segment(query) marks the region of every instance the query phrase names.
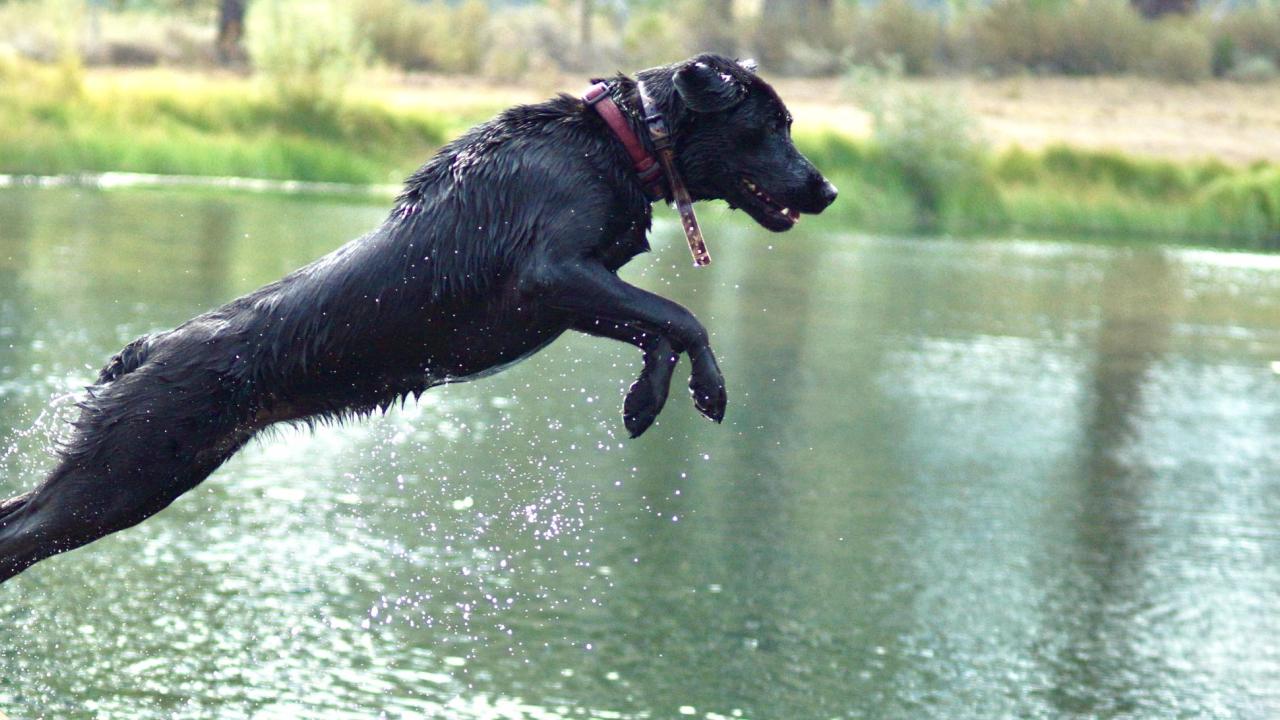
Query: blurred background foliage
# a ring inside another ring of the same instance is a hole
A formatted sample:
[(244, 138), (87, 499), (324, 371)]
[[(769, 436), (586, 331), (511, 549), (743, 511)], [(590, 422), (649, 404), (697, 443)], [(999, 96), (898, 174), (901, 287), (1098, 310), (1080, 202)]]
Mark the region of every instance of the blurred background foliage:
[(1188, 83), (1216, 76), (1254, 82), (1275, 78), (1280, 61), (1280, 4), (1272, 0), (1200, 2), (1193, 0), (868, 0), (550, 0), (539, 2), (463, 0), (367, 0), (4, 0), (0, 2), (0, 51), (48, 63), (73, 53), (89, 65), (229, 66), (290, 75), (313, 68), (321, 74), (369, 63), (401, 70), (465, 74), (516, 80), (547, 71), (603, 72), (649, 65), (707, 49), (757, 58), (768, 73), (800, 76), (832, 76), (858, 65), (899, 66), (907, 75), (964, 74), (1144, 75)]
[[(764, 73), (787, 84), (783, 94), (809, 104), (796, 141), (844, 186), (838, 220), (870, 229), (963, 232), (1017, 228), (1209, 238), (1254, 248), (1280, 248), (1280, 182), (1271, 145), (1254, 150), (1244, 130), (1268, 127), (1280, 65), (1280, 0), (709, 0), (366, 0), (0, 0), (0, 173), (56, 174), (113, 171), (373, 183), (394, 183), (460, 130), (512, 103), (514, 86), (549, 92), (580, 84), (584, 78), (665, 63), (705, 50), (758, 59)], [(1113, 144), (1128, 98), (1084, 110), (1073, 104), (1098, 88), (1068, 86), (1074, 100), (1054, 103), (1056, 82), (1118, 76), (1144, 83), (1141, 101), (1158, 109), (1141, 120), (1182, 146), (1201, 148), (1177, 122), (1174, 87), (1209, 83), (1254, 94), (1224, 102), (1198, 101), (1213, 133), (1239, 138), (1227, 163), (1200, 151), (1155, 158), (1126, 154), (1143, 143)], [(1030, 145), (989, 140), (982, 120), (1043, 115), (1056, 107), (1063, 116), (1049, 131), (1061, 133), (1092, 116), (1097, 136), (1082, 146), (1052, 134)], [(958, 77), (994, 88), (982, 119), (949, 82)]]

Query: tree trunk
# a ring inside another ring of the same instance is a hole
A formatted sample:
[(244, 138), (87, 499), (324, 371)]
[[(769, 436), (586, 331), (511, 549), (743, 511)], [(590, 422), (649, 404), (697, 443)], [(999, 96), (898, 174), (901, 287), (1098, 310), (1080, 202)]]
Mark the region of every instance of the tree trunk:
[(243, 63), (247, 60), (242, 42), (244, 34), (244, 19), (247, 0), (219, 0), (219, 7), (218, 30), (216, 42), (216, 49), (218, 62), (223, 65), (238, 65)]
[(1146, 18), (1153, 19), (1170, 14), (1180, 14), (1187, 15), (1197, 11), (1197, 0), (1131, 0), (1131, 4)]

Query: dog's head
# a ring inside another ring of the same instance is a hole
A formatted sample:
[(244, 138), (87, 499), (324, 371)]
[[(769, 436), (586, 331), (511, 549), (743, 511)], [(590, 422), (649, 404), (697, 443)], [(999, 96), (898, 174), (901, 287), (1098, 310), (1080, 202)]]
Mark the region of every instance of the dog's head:
[(791, 115), (773, 88), (756, 75), (754, 63), (736, 61), (717, 55), (705, 54), (674, 65), (644, 71), (639, 75), (667, 116), (675, 141), (677, 165), (693, 199), (724, 199), (733, 208), (741, 208), (765, 228), (779, 233), (794, 226), (802, 213), (819, 214), (834, 201), (838, 191), (794, 145), (790, 135)]

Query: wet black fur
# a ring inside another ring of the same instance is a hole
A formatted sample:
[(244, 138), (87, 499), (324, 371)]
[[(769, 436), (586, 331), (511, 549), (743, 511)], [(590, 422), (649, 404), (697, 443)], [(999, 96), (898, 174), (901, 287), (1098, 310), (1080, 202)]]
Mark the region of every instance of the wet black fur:
[[(651, 209), (623, 148), (596, 112), (565, 94), (544, 103), (513, 108), (450, 143), (410, 178), (389, 217), (374, 231), (266, 287), (188, 321), (174, 330), (138, 339), (112, 358), (90, 389), (58, 465), (37, 489), (0, 503), (0, 583), (44, 558), (138, 523), (198, 484), (258, 432), (277, 422), (313, 422), (372, 412), (437, 384), (491, 374), (536, 352), (569, 328), (630, 343), (644, 350), (644, 370), (625, 398), (624, 420), (633, 437), (645, 431), (664, 404), (676, 357), (685, 352), (693, 362), (690, 386), (697, 409), (718, 422), (724, 414), (725, 388), (703, 326), (682, 306), (622, 282), (614, 271), (646, 249)], [(750, 67), (719, 56), (706, 55), (639, 74), (674, 131), (679, 166), (695, 199), (724, 198), (773, 230), (791, 226), (779, 207), (818, 213), (835, 198), (835, 190), (791, 145), (787, 109)], [(614, 77), (614, 97), (644, 139), (634, 80)], [(750, 179), (769, 200), (748, 190)]]

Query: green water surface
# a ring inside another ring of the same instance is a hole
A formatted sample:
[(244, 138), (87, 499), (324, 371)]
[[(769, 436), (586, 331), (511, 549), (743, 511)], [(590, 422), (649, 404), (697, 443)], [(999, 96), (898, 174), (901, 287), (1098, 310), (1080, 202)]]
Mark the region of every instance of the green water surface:
[[(1280, 375), (1280, 258), (1169, 247), (866, 237), (808, 221), (788, 235), (771, 235), (709, 208), (702, 213), (715, 263), (696, 271), (665, 209), (651, 255), (638, 258), (623, 276), (690, 306), (709, 328), (729, 385), (728, 419), (719, 427), (695, 415), (680, 379), (658, 424), (640, 440), (627, 440), (619, 416), (621, 394), (640, 367), (633, 348), (569, 335), (526, 363), (475, 383), (438, 388), (388, 415), (312, 431), (284, 429), (252, 444), (200, 487), (142, 525), (39, 565), (0, 588), (0, 711), (16, 718), (757, 718), (1280, 718)], [(178, 191), (3, 190), (0, 194), (0, 496), (37, 483), (76, 392), (126, 340), (179, 322), (278, 277), (378, 223), (383, 207), (333, 200)]]

